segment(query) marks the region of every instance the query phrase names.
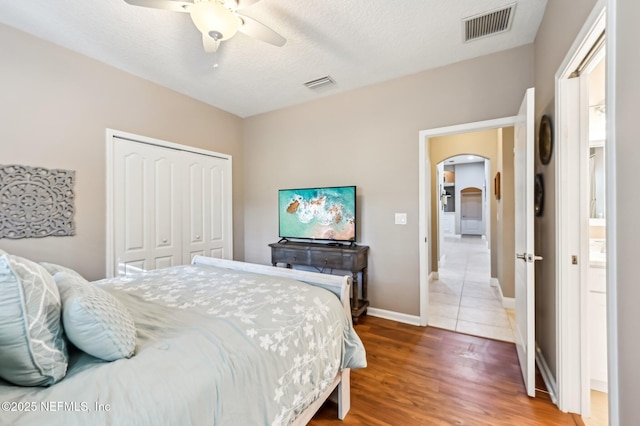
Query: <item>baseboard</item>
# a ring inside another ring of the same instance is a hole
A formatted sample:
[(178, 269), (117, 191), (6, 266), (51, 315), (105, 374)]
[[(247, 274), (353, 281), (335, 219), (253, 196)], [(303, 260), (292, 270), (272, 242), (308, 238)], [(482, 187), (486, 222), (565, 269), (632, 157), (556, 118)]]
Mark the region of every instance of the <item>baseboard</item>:
[(536, 364), (546, 386), (552, 401), (556, 406), (558, 405), (557, 392), (557, 388), (555, 380), (540, 348), (536, 342), (536, 355), (535, 353)]
[(502, 304), (505, 309), (510, 309), (515, 310), (515, 298), (512, 298), (502, 297)]
[(604, 393), (608, 393), (608, 383), (605, 381), (593, 379), (590, 380), (591, 389), (597, 391)]
[(490, 285), (498, 288), (500, 295), (499, 294), (501, 301), (502, 299), (502, 304), (503, 308), (508, 309), (515, 309), (515, 298), (510, 298), (504, 297), (502, 292), (502, 288), (497, 278), (492, 277), (490, 280)]
[(428, 281), (429, 283), (435, 281), (436, 281), (440, 278), (439, 277), (438, 271), (433, 271), (429, 274)]
[(382, 309), (369, 307), (367, 310), (367, 314), (372, 316), (395, 321), (412, 325), (420, 326), (420, 317), (418, 316), (395, 312)]

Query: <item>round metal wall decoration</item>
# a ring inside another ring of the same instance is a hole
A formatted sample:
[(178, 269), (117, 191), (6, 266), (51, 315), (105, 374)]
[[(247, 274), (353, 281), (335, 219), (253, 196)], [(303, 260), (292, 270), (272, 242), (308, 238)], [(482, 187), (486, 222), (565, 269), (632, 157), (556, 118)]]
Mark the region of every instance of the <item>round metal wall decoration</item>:
[(550, 161), (552, 153), (553, 145), (553, 137), (551, 121), (548, 115), (544, 115), (541, 120), (540, 125), (538, 141), (539, 154), (540, 160), (542, 164), (547, 165)]
[(535, 177), (534, 190), (534, 212), (536, 216), (542, 216), (543, 212), (544, 202), (544, 189), (543, 178), (542, 174), (538, 173)]

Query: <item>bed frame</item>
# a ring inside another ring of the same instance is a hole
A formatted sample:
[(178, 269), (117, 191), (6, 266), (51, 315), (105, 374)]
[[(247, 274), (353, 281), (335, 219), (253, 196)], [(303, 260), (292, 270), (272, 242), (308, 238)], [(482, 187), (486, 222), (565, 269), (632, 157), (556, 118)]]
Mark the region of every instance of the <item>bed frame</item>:
[[(195, 256), (191, 264), (206, 265), (279, 277), (291, 278), (315, 286), (324, 288), (334, 293), (340, 300), (347, 317), (351, 320), (350, 289), (353, 280), (351, 276), (342, 276), (284, 268), (202, 256)], [(344, 369), (338, 373), (331, 386), (313, 403), (298, 416), (292, 424), (298, 426), (306, 425), (312, 418), (325, 401), (330, 398), (338, 403), (338, 418), (343, 421), (350, 408), (350, 369)]]

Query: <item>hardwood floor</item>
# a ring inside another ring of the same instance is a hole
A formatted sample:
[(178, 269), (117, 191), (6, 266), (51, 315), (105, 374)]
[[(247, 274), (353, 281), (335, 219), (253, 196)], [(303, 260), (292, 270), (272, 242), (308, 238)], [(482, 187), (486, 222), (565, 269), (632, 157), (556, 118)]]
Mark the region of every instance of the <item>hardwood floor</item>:
[(418, 327), (367, 316), (361, 318), (356, 328), (367, 350), (368, 367), (351, 373), (351, 410), (344, 421), (337, 420), (335, 403), (329, 402), (324, 405), (309, 424), (313, 426), (334, 425), (509, 425), (582, 425), (580, 417), (560, 412), (543, 390), (534, 398), (529, 398), (525, 393), (514, 344), (461, 334), (430, 327)]

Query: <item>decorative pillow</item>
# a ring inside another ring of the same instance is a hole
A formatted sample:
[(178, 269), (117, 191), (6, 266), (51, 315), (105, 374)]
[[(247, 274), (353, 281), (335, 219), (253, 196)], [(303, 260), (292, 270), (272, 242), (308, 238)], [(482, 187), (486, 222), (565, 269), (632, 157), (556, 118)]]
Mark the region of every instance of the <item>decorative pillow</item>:
[(67, 338), (76, 346), (83, 351), (95, 357), (108, 361), (132, 357), (136, 344), (136, 329), (132, 316), (123, 304), (110, 294), (96, 286), (91, 284), (81, 277), (71, 274), (59, 272), (54, 277), (59, 289), (62, 300), (62, 321)]
[(68, 359), (61, 323), (61, 305), (59, 292), (51, 275), (42, 267), (36, 263), (20, 257), (7, 254), (0, 256), (0, 377), (12, 383), (22, 386), (49, 386), (62, 379), (66, 374)]
[(44, 267), (53, 277), (57, 272), (62, 272), (79, 277), (79, 278), (84, 279), (79, 273), (70, 268), (57, 264), (44, 262), (40, 262), (40, 265)]

